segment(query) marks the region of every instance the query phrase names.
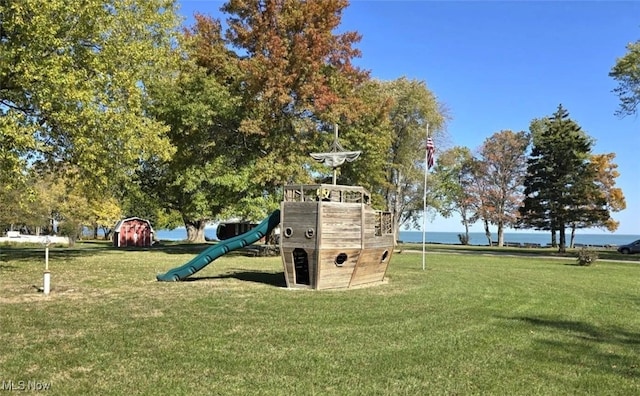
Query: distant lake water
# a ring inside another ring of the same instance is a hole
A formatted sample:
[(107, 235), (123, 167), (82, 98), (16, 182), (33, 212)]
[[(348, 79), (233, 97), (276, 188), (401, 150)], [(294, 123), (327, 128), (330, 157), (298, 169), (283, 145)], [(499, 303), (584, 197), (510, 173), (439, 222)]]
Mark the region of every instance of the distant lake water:
[[(640, 235), (606, 234), (581, 234), (577, 231), (575, 239), (575, 244), (598, 246), (615, 246), (625, 244), (640, 239)], [(544, 233), (508, 232), (504, 234), (504, 241), (512, 243), (529, 243), (538, 244), (544, 246), (550, 243), (550, 233)], [(459, 244), (458, 232), (426, 232), (426, 243), (445, 244)], [(172, 230), (156, 230), (156, 237), (161, 240), (176, 241), (186, 240), (187, 235), (186, 230), (183, 227)], [(422, 243), (422, 231), (400, 231), (398, 239), (404, 243)], [(473, 232), (468, 235), (470, 235), (470, 244), (475, 245), (487, 245), (487, 240), (483, 232)], [(212, 240), (217, 239), (215, 226), (212, 228), (205, 228), (205, 238)], [(497, 234), (493, 234), (492, 240), (497, 242)], [(567, 243), (569, 243), (570, 233), (567, 231)]]
[[(614, 246), (626, 244), (636, 240), (640, 239), (640, 235), (604, 234), (582, 234), (576, 232), (574, 244), (597, 246)], [(504, 232), (504, 242), (517, 243), (523, 244), (526, 243), (539, 244), (543, 246), (551, 243), (551, 233), (546, 233)], [(453, 244), (459, 244), (458, 233), (454, 232), (426, 232), (426, 243)], [(398, 239), (406, 243), (422, 243), (423, 236), (421, 231), (400, 231)], [(470, 232), (470, 245), (488, 245), (487, 238), (483, 232)], [(570, 242), (570, 232), (566, 232), (567, 244)], [(498, 234), (492, 234), (492, 240), (497, 242)]]

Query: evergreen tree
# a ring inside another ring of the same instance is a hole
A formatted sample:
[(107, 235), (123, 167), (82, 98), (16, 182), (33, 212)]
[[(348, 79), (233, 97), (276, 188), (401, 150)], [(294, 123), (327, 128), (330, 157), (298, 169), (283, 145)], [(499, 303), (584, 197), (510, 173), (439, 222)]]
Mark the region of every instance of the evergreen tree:
[(606, 201), (598, 191), (595, 172), (589, 161), (593, 142), (581, 129), (577, 123), (569, 118), (569, 113), (559, 104), (557, 111), (546, 120), (532, 122), (533, 149), (527, 167), (527, 175), (524, 182), (525, 198), (520, 209), (520, 227), (548, 230), (554, 235), (557, 230), (559, 234), (559, 251), (564, 252), (566, 248), (565, 227), (572, 225), (588, 226), (598, 221), (604, 221), (608, 214), (606, 208)]

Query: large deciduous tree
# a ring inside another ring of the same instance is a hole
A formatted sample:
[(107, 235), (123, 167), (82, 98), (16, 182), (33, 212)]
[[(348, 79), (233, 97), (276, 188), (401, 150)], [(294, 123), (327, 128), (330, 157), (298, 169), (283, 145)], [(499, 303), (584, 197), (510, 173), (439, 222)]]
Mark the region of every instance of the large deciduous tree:
[(629, 44), (626, 47), (628, 52), (622, 57), (617, 59), (616, 63), (608, 75), (618, 81), (618, 86), (612, 91), (620, 98), (620, 107), (617, 112), (618, 115), (627, 115), (636, 114), (640, 100), (640, 40)]
[(175, 155), (167, 160), (156, 159), (146, 162), (139, 173), (141, 185), (145, 191), (161, 200), (166, 209), (179, 212), (187, 231), (187, 239), (192, 242), (203, 242), (205, 225), (211, 220), (215, 219), (225, 210), (235, 207), (246, 198), (243, 193), (249, 189), (250, 178), (248, 173), (245, 141), (237, 133), (240, 107), (238, 58), (226, 48), (221, 35), (220, 23), (208, 17), (196, 15), (196, 23), (191, 29), (187, 30), (181, 43), (184, 51), (184, 57), (176, 73), (176, 79), (164, 84), (155, 84), (152, 89), (153, 103), (149, 111), (170, 127), (169, 138), (176, 151)]
[[(372, 193), (372, 200), (373, 206), (379, 209), (387, 209), (387, 203), (384, 194), (388, 187), (387, 180), (388, 153), (391, 147), (393, 137), (389, 114), (392, 104), (392, 100), (385, 92), (383, 83), (377, 80), (370, 80), (360, 85), (356, 91), (356, 98), (353, 102), (351, 119), (344, 119), (339, 126), (341, 145), (347, 150), (357, 150), (362, 152), (357, 160), (351, 163), (347, 163), (338, 170), (338, 183), (342, 184), (363, 186)], [(328, 168), (319, 169), (326, 180), (330, 177)]]
[(449, 217), (454, 213), (459, 215), (465, 231), (464, 236), (460, 238), (462, 244), (466, 244), (470, 243), (469, 227), (476, 219), (474, 215), (478, 206), (477, 201), (478, 197), (474, 194), (477, 183), (476, 184), (475, 160), (470, 150), (466, 147), (457, 146), (450, 149), (443, 151), (438, 157), (432, 178), (436, 183), (441, 191), (442, 201), (439, 212), (444, 218)]
[[(72, 241), (81, 235), (82, 227), (92, 230), (94, 239), (99, 229), (103, 229), (107, 238), (110, 230), (121, 217), (122, 212), (119, 204), (114, 196), (107, 196), (87, 195), (81, 182), (74, 184), (72, 180), (77, 180), (77, 170), (69, 167), (60, 170), (54, 174), (41, 169), (33, 169), (25, 183), (25, 189), (19, 192), (15, 190), (6, 190), (0, 193), (0, 223), (12, 229), (19, 229), (27, 233), (38, 235), (43, 234), (61, 233), (70, 237)], [(3, 200), (15, 198), (7, 203)]]
[(273, 192), (284, 183), (294, 181), (303, 182), (312, 180), (305, 166), (310, 160), (308, 152), (324, 149), (325, 137), (320, 131), (333, 129), (333, 123), (340, 121), (341, 116), (348, 117), (348, 100), (357, 86), (369, 77), (351, 63), (353, 58), (361, 54), (353, 46), (361, 38), (356, 32), (334, 33), (339, 26), (343, 9), (348, 5), (346, 0), (299, 1), (295, 0), (230, 0), (221, 8), (229, 14), (227, 37), (231, 45), (243, 57), (239, 63), (243, 77), (242, 88), (244, 115), (238, 131), (247, 148), (246, 156), (254, 160), (253, 179), (258, 184), (252, 194), (262, 195), (265, 191)]
[(172, 0), (88, 0), (79, 2), (71, 0), (0, 1), (0, 127), (2, 131), (0, 155), (0, 169), (18, 175), (18, 169), (28, 163), (47, 162), (50, 167), (71, 165), (80, 172), (87, 194), (99, 191), (108, 185), (128, 178), (137, 165), (139, 158), (153, 155), (164, 156), (170, 154), (170, 147), (164, 136), (166, 129), (162, 124), (146, 116), (144, 108), (147, 97), (146, 86), (152, 80), (162, 79), (171, 59), (171, 47), (177, 20)]
[(492, 216), (493, 209), (489, 202), (491, 186), (489, 183), (489, 179), (481, 176), (487, 172), (484, 168), (487, 166), (486, 162), (473, 158), (471, 173), (472, 172), (474, 181), (469, 187), (469, 193), (472, 197), (471, 201), (473, 205), (474, 213), (470, 220), (471, 222), (482, 221), (484, 233), (489, 247), (493, 245), (493, 236), (490, 229), (490, 220)]
[(526, 151), (530, 141), (528, 133), (522, 132), (514, 132), (507, 130), (496, 133), (484, 141), (479, 153), (482, 164), (479, 168), (476, 178), (480, 180), (478, 184), (484, 186), (482, 201), (482, 218), (497, 227), (498, 246), (504, 246), (504, 228), (510, 226), (516, 226), (518, 217), (518, 210), (521, 204), (523, 197), (522, 185), (526, 171), (527, 159)]
[[(343, 10), (349, 3), (345, 0), (298, 1), (294, 0), (229, 0), (222, 9), (231, 15), (227, 20), (229, 27), (227, 38), (242, 58), (239, 63), (244, 79), (242, 89), (244, 114), (239, 130), (250, 149), (247, 154), (255, 156), (254, 175), (260, 189), (255, 192), (273, 191), (283, 183), (311, 181), (311, 177), (308, 152), (325, 150), (333, 134), (333, 123), (340, 124), (341, 140), (349, 150), (363, 150), (363, 158), (341, 170), (341, 181), (364, 185), (372, 190), (374, 202), (394, 212), (397, 227), (421, 213), (421, 160), (424, 156), (425, 124), (430, 121), (433, 131), (439, 131), (444, 122), (441, 109), (433, 95), (422, 82), (401, 79), (387, 83), (367, 83), (369, 74), (352, 65), (352, 59), (360, 54), (354, 46), (361, 38), (356, 32), (334, 33), (339, 26)], [(371, 96), (373, 91), (381, 92), (379, 99)], [(381, 110), (386, 112), (384, 122), (380, 122)]]
[(28, 160), (27, 156), (35, 147), (35, 143), (32, 137), (33, 130), (30, 128), (21, 128), (17, 125), (23, 124), (25, 117), (0, 105), (0, 202), (7, 206), (10, 202), (19, 203), (20, 201), (7, 200), (3, 199), (3, 194), (8, 194), (12, 191), (17, 191), (24, 190), (26, 186)]
[[(372, 81), (368, 83), (369, 94), (375, 92), (379, 106), (363, 110), (358, 116), (373, 121), (370, 125), (360, 124), (359, 137), (355, 138), (353, 128), (347, 128), (344, 135), (350, 149), (363, 150), (363, 158), (350, 165), (348, 170), (342, 171), (350, 183), (366, 185), (381, 199), (383, 207), (393, 213), (396, 234), (402, 225), (412, 222), (416, 223), (423, 210), (424, 165), (427, 125), (436, 141), (441, 138), (446, 116), (445, 110), (423, 81), (411, 80), (403, 77), (392, 81)], [(430, 206), (436, 206), (434, 189), (429, 189)]]
[[(615, 179), (619, 176), (618, 167), (613, 161), (615, 157), (615, 153), (607, 154), (594, 154), (590, 156), (589, 164), (595, 176), (596, 190), (592, 189), (590, 191), (596, 195), (592, 199), (593, 203), (587, 204), (595, 211), (586, 211), (596, 215), (584, 216), (577, 222), (571, 223), (571, 237), (569, 246), (573, 247), (574, 243), (576, 228), (600, 227), (612, 232), (616, 230), (620, 223), (610, 217), (611, 212), (617, 212), (626, 208), (626, 203), (624, 195), (621, 189), (615, 186)], [(602, 210), (603, 204), (606, 212)]]
[(598, 222), (604, 222), (609, 218), (604, 197), (600, 192), (596, 180), (595, 168), (588, 162), (591, 154), (592, 139), (588, 137), (576, 122), (569, 118), (569, 113), (560, 105), (555, 113), (544, 122), (537, 120), (532, 123), (533, 146), (527, 167), (527, 175), (524, 182), (525, 198), (520, 209), (522, 227), (550, 231), (555, 239), (555, 232), (559, 233), (559, 252), (566, 251), (566, 228), (574, 223), (584, 226)]
[[(617, 170), (618, 165), (613, 162), (615, 158), (615, 153), (610, 153), (606, 154), (595, 154), (591, 156), (591, 163), (595, 170), (596, 183), (600, 192), (604, 195), (607, 203), (607, 207), (610, 212), (618, 212), (626, 208), (626, 202), (623, 191), (619, 187), (615, 187), (616, 181), (620, 174)], [(612, 232), (618, 228), (619, 222), (612, 219), (606, 219), (604, 223), (595, 225), (603, 227)]]

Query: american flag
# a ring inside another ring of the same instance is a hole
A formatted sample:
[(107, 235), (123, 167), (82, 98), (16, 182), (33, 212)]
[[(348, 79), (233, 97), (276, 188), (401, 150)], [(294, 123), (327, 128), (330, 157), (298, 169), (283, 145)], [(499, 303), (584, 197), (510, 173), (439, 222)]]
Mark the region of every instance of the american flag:
[(427, 168), (430, 169), (434, 164), (434, 160), (435, 146), (431, 137), (429, 137), (428, 136), (426, 145), (427, 159)]

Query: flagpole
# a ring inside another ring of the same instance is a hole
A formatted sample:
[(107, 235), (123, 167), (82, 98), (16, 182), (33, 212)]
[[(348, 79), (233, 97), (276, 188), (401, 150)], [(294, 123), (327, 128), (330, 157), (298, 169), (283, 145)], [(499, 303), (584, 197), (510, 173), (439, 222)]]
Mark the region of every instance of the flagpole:
[[(428, 163), (428, 149), (425, 147), (424, 178), (423, 206), (423, 214), (422, 237), (422, 269), (424, 272), (426, 265), (426, 222), (427, 212), (426, 214), (427, 206), (427, 185)], [(427, 123), (427, 139), (427, 143), (429, 136), (429, 123)]]

